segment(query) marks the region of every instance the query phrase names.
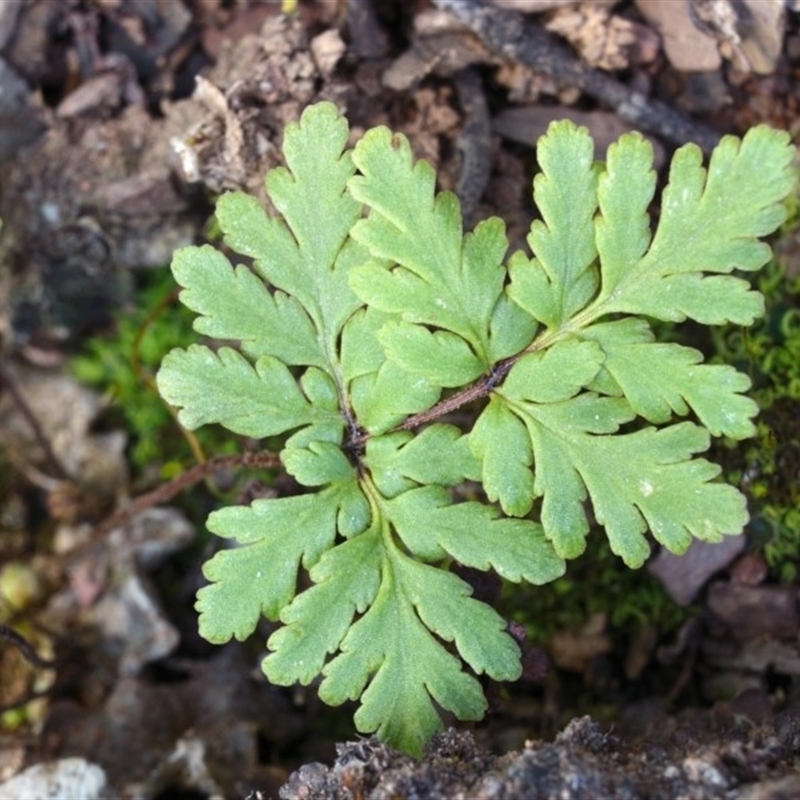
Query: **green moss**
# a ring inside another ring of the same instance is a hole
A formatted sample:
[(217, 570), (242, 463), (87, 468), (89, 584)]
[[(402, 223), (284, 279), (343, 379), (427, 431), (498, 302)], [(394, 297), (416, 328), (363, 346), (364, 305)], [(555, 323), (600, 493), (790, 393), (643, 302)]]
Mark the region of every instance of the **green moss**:
[(749, 498), (752, 517), (748, 530), (754, 550), (763, 554), (775, 578), (791, 583), (797, 575), (796, 561), (800, 548), (800, 395), (800, 275), (790, 275), (781, 263), (773, 262), (756, 281), (756, 286), (765, 296), (767, 312), (763, 320), (747, 331), (731, 326), (716, 330), (712, 337), (720, 361), (736, 364), (750, 375), (754, 385), (751, 394), (762, 410), (757, 422), (757, 435), (752, 439), (737, 444), (729, 443), (721, 457), (725, 467), (725, 479), (738, 485)]
[(564, 576), (545, 586), (508, 586), (506, 590), (514, 598), (506, 598), (502, 604), (514, 609), (512, 616), (525, 627), (528, 635), (535, 644), (545, 646), (555, 633), (567, 629), (579, 629), (593, 614), (602, 613), (607, 619), (611, 637), (630, 638), (644, 625), (654, 624), (663, 636), (674, 632), (694, 609), (675, 605), (658, 580), (645, 571), (627, 569), (601, 536), (589, 536), (584, 555), (569, 563)]
[(172, 478), (195, 460), (198, 448), (214, 456), (237, 451), (236, 439), (213, 431), (205, 431), (187, 438), (154, 387), (153, 375), (165, 354), (174, 347), (185, 346), (198, 338), (192, 327), (193, 315), (177, 301), (175, 285), (168, 268), (150, 270), (138, 276), (139, 285), (133, 302), (115, 315), (115, 329), (87, 340), (82, 351), (71, 360), (71, 370), (78, 380), (105, 393), (110, 397), (113, 422), (125, 428), (130, 435), (129, 458), (134, 470), (141, 471), (157, 463), (162, 478)]

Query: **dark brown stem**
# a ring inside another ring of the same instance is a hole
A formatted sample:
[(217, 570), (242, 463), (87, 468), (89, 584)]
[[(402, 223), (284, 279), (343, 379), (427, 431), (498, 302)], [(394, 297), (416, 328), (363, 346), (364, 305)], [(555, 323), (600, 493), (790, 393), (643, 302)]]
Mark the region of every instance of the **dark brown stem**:
[[(35, 666), (42, 668), (51, 668), (55, 666), (55, 661), (42, 658), (28, 641), (20, 634), (12, 628), (0, 622), (0, 638), (4, 639), (12, 644), (18, 649), (25, 659)], [(18, 702), (14, 705), (19, 705), (22, 703)]]
[(396, 430), (405, 430), (412, 429), (456, 410), (466, 404), (486, 396), (499, 384), (516, 361), (519, 356), (514, 356), (496, 365), (489, 376), (485, 376), (460, 392), (445, 399), (426, 411), (411, 416), (396, 428)]
[(224, 467), (243, 467), (251, 469), (262, 469), (280, 467), (280, 460), (278, 455), (269, 451), (260, 451), (212, 458), (187, 470), (172, 480), (159, 486), (147, 493), (140, 495), (98, 525), (94, 532), (93, 538), (100, 538), (115, 528), (124, 524), (137, 514), (151, 507), (165, 503), (190, 486), (204, 479), (215, 470)]
[[(428, 410), (410, 416), (402, 423), (396, 426), (393, 431), (411, 430), (455, 411), (466, 404), (487, 396), (491, 391), (499, 385), (519, 358), (528, 351), (524, 351), (508, 358), (495, 365), (489, 375), (481, 378), (465, 389), (441, 401)], [(350, 449), (360, 452), (370, 437), (368, 432), (361, 431), (349, 444)]]

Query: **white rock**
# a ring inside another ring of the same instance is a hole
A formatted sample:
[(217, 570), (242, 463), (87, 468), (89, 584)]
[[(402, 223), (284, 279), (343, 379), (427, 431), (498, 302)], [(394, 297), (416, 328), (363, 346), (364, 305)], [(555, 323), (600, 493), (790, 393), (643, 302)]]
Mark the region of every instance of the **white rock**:
[(99, 800), (106, 787), (106, 775), (102, 768), (81, 758), (65, 758), (57, 761), (41, 763), (28, 768), (10, 779), (0, 784), (0, 796), (5, 800), (29, 800), (34, 797), (40, 800), (62, 800), (66, 798), (73, 800)]

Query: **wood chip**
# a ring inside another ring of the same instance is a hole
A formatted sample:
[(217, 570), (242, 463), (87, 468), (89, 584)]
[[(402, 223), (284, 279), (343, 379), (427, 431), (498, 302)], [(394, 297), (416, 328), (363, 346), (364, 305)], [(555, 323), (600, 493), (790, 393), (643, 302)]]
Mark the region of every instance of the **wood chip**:
[(631, 52), (637, 41), (637, 34), (633, 22), (610, 12), (607, 8), (595, 4), (583, 3), (576, 6), (565, 7), (556, 11), (545, 24), (546, 29), (566, 38), (577, 50), (586, 64), (590, 66), (608, 70), (623, 69), (629, 65)]

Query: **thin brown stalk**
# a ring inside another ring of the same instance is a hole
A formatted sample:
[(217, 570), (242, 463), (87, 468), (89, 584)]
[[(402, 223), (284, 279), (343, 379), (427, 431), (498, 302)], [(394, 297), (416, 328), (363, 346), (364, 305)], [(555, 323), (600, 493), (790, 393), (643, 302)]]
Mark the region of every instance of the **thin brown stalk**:
[[(34, 648), (22, 635), (12, 628), (0, 622), (0, 637), (14, 645), (20, 652), (25, 659), (36, 667), (45, 668), (51, 668), (55, 666), (55, 661), (41, 657)], [(20, 705), (22, 702), (18, 702), (14, 705)]]
[(212, 458), (187, 470), (172, 480), (162, 484), (154, 489), (139, 496), (100, 523), (95, 529), (93, 539), (98, 539), (112, 530), (125, 524), (138, 513), (154, 506), (168, 502), (185, 489), (204, 479), (217, 469), (224, 467), (243, 467), (251, 469), (262, 469), (280, 467), (280, 460), (278, 455), (269, 451), (259, 451)]

